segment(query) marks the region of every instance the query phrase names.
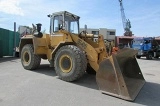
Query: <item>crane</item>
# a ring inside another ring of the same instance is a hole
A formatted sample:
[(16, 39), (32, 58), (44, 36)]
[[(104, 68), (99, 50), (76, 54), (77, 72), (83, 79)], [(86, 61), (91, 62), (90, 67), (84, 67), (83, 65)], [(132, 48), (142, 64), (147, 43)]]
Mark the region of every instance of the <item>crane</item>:
[(124, 31), (124, 36), (132, 36), (132, 31), (130, 30), (131, 26), (131, 23), (129, 19), (126, 19), (126, 17), (124, 12), (123, 3), (122, 5), (122, 0), (119, 0), (120, 4), (120, 8), (122, 20)]

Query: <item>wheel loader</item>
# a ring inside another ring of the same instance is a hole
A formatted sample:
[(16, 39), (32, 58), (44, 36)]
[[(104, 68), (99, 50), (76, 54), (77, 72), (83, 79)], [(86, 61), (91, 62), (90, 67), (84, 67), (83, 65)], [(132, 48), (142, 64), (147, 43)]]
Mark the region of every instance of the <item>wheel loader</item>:
[[(117, 97), (126, 100), (133, 101), (136, 97), (143, 86), (145, 82), (144, 78), (135, 57), (137, 51), (132, 49), (126, 48), (119, 50), (118, 52), (111, 55), (106, 52), (106, 47), (104, 41), (103, 35), (94, 36), (93, 34), (87, 34), (86, 31), (79, 32), (79, 21), (80, 17), (69, 12), (65, 11), (61, 11), (48, 15), (50, 19), (50, 34), (41, 34), (41, 24), (37, 24), (36, 29), (32, 35), (23, 36), (21, 39), (19, 49), (20, 47), (20, 53), (22, 66), (27, 70), (33, 70), (37, 69), (40, 65), (41, 59), (46, 59), (50, 62), (50, 66), (53, 66), (53, 68), (60, 79), (69, 82), (77, 80), (83, 76), (89, 69), (90, 66), (96, 73), (96, 78), (97, 84), (102, 93)], [(96, 41), (92, 40), (96, 37), (99, 39)]]

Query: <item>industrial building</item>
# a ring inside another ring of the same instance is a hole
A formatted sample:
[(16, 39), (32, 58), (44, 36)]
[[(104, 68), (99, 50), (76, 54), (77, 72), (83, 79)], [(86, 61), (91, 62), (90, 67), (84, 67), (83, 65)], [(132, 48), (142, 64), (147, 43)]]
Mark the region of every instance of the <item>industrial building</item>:
[[(87, 32), (91, 34), (97, 35), (100, 34), (104, 36), (104, 39), (109, 40), (115, 40), (116, 33), (116, 29), (112, 29), (102, 28), (97, 29), (87, 28)], [(80, 28), (80, 32), (86, 29), (84, 29), (84, 28)]]

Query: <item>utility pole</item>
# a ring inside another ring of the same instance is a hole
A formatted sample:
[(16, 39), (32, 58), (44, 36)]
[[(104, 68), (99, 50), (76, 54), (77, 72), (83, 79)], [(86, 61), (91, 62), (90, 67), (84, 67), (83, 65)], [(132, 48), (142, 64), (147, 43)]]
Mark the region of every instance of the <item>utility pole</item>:
[(15, 58), (16, 54), (16, 22), (14, 22), (14, 50), (13, 55)]

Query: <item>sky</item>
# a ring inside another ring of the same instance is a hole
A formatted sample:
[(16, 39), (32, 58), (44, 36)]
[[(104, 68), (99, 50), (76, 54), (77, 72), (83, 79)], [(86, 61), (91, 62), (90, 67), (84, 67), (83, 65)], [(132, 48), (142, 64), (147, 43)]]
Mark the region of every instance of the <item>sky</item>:
[[(68, 11), (77, 15), (81, 17), (80, 20), (80, 28), (84, 28), (85, 23), (86, 24), (88, 28), (101, 28), (116, 29), (116, 35), (118, 36), (122, 36), (124, 32), (121, 15), (120, 8), (119, 0), (0, 0), (0, 28), (2, 28), (12, 30), (14, 29), (13, 23), (15, 22), (17, 23), (17, 27), (20, 25), (28, 26), (32, 26), (32, 23), (36, 24), (37, 23), (41, 23), (42, 25), (42, 29), (46, 29), (47, 32), (49, 32), (49, 27), (50, 21), (47, 15), (55, 12), (62, 11)], [(123, 4), (126, 17), (128, 19), (131, 21), (131, 26), (132, 26), (131, 30), (135, 36), (152, 37), (160, 36), (160, 0), (123, 0)]]

